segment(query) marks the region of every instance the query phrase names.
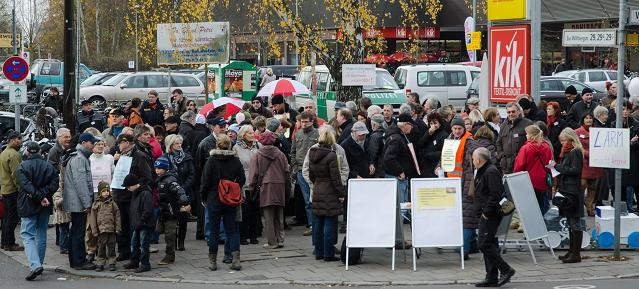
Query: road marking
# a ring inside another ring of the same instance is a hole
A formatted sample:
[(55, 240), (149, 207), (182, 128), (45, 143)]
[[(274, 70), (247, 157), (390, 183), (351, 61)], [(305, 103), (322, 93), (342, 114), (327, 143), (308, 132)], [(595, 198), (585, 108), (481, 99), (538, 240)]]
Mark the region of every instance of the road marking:
[(594, 285), (562, 285), (553, 287), (555, 289), (593, 289), (597, 287)]

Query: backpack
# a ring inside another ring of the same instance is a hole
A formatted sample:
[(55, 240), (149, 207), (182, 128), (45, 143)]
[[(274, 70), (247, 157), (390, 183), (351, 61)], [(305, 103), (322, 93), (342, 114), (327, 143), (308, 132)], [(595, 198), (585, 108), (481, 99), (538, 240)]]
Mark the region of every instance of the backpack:
[(228, 206), (235, 207), (240, 206), (244, 200), (241, 192), (241, 188), (239, 184), (230, 180), (221, 179), (221, 175), (218, 168), (219, 183), (218, 184), (218, 194), (220, 202)]
[[(348, 264), (351, 265), (355, 265), (361, 263), (361, 261), (363, 253), (363, 248), (350, 248), (349, 251), (349, 259)], [(341, 262), (345, 264), (346, 262), (346, 237), (344, 237), (341, 246), (340, 256)]]

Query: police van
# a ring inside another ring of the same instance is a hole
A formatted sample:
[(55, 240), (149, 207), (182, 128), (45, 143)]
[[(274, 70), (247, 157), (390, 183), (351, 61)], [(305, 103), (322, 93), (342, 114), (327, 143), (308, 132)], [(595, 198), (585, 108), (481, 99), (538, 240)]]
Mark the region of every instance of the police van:
[[(336, 100), (336, 84), (332, 78), (326, 65), (316, 65), (315, 69), (317, 85), (316, 95), (296, 95), (292, 97), (291, 102), (295, 104), (295, 109), (302, 107), (311, 100), (316, 103), (318, 117), (328, 120), (334, 117), (334, 107)], [(386, 69), (376, 68), (376, 81), (375, 85), (363, 87), (362, 96), (367, 96), (372, 100), (372, 104), (382, 107), (386, 104), (391, 104), (396, 113), (401, 105), (407, 102), (405, 91), (399, 88), (392, 75)], [(312, 66), (306, 66), (299, 73), (297, 80), (302, 83), (312, 91)]]

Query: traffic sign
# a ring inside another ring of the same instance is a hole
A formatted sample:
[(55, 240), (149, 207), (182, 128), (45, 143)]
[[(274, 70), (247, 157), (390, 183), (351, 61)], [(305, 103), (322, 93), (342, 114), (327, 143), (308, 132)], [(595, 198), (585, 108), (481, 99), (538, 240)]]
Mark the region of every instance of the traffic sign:
[(617, 29), (563, 29), (562, 46), (567, 47), (615, 47), (617, 44)]
[(27, 89), (26, 85), (10, 85), (9, 88), (9, 103), (12, 104), (25, 104), (28, 102), (27, 93)]
[(29, 72), (29, 65), (24, 59), (20, 57), (14, 56), (15, 57), (10, 57), (4, 62), (3, 67), (3, 72), (7, 79), (11, 81), (18, 82), (24, 80), (28, 76)]
[(639, 25), (639, 10), (631, 10), (630, 13), (629, 21), (629, 25)]

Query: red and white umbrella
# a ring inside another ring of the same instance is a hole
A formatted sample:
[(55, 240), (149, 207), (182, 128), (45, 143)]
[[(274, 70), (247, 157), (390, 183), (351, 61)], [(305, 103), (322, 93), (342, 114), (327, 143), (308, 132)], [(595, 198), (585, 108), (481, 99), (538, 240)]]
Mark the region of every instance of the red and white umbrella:
[(206, 117), (208, 113), (214, 109), (214, 108), (222, 106), (226, 106), (226, 113), (224, 117), (226, 119), (240, 111), (244, 105), (245, 101), (241, 99), (229, 97), (223, 97), (212, 100), (212, 102), (208, 103), (202, 107), (200, 109), (198, 113)]
[(259, 91), (257, 95), (263, 98), (266, 97), (270, 97), (274, 95), (280, 94), (284, 96), (289, 96), (303, 94), (311, 94), (310, 90), (303, 84), (297, 81), (289, 79), (284, 78), (267, 83), (260, 91)]

